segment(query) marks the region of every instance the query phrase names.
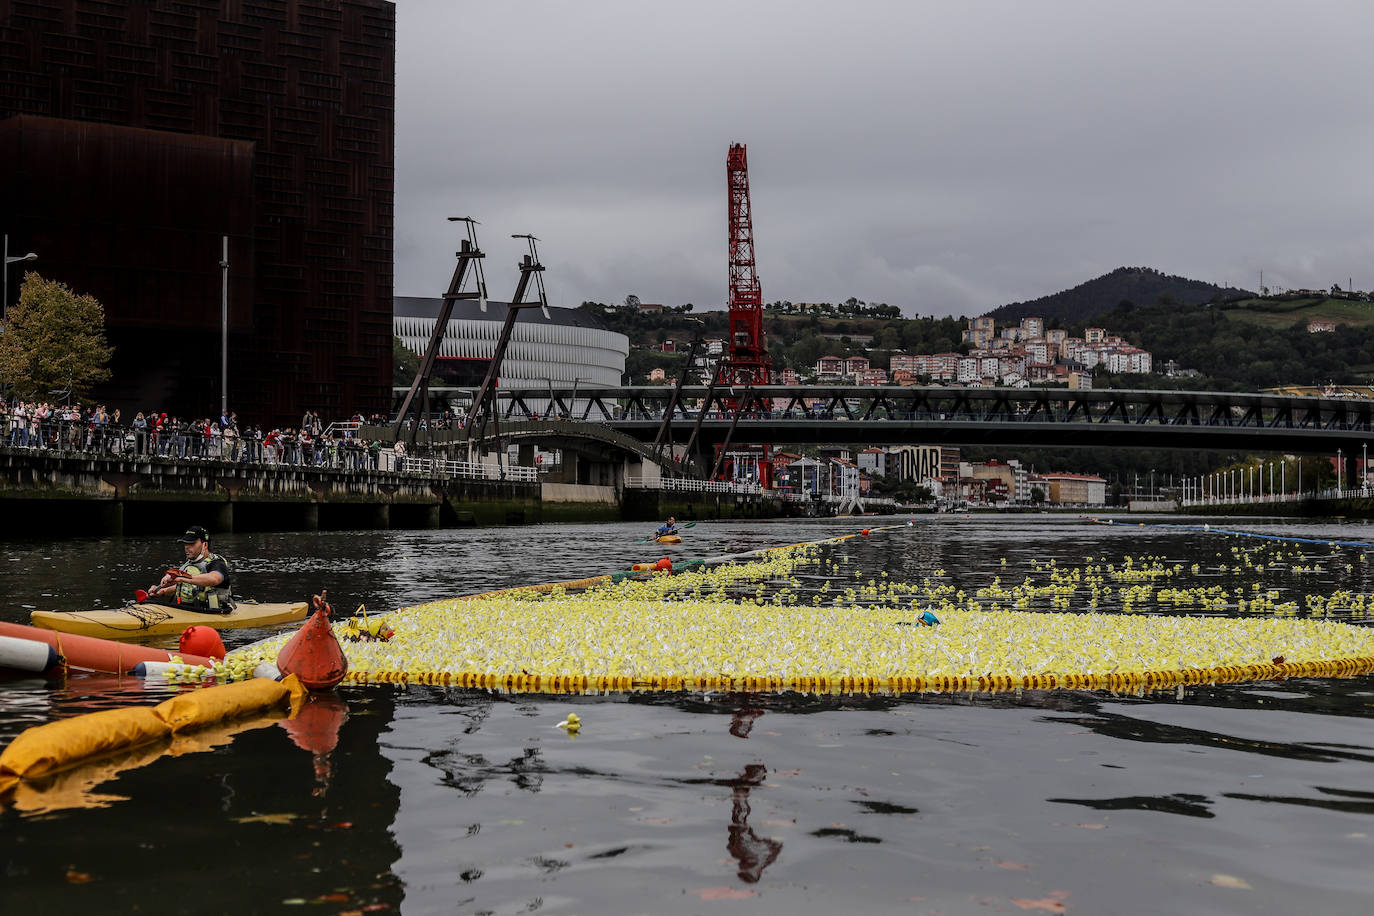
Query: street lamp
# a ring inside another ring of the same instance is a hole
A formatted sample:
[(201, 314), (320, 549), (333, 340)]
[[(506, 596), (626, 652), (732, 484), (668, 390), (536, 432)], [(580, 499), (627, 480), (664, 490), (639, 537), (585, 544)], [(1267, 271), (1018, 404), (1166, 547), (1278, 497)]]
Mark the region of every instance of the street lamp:
[(1336, 471), (1337, 475), (1337, 496), (1341, 495), (1343, 487), (1342, 460), (1342, 450), (1338, 448), (1337, 453)]
[(3, 298), (0, 298), (0, 324), (4, 322), (8, 304), (8, 269), (11, 264), (36, 260), (38, 256), (33, 252), (20, 256), (11, 257), (8, 253), (8, 236), (6, 233), (3, 238), (3, 270), (4, 274), (3, 287)]
[(221, 312), (221, 422), (229, 417), (227, 393), (228, 339), (228, 329), (229, 255), (229, 237), (225, 234), (222, 238), (222, 257), (219, 263), (221, 269), (222, 289)]

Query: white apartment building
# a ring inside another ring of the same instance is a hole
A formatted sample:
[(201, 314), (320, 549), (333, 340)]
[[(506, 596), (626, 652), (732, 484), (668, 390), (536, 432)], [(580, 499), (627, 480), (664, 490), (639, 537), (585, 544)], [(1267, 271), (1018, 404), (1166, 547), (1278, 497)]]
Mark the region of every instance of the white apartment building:
[(1024, 350), (1029, 361), (1049, 363), (1053, 362), (1056, 354), (1048, 342), (1043, 337), (1025, 341)]
[(950, 380), (957, 376), (960, 355), (952, 352), (914, 356), (914, 368), (917, 373), (939, 379)]
[(882, 448), (873, 447), (862, 450), (857, 457), (857, 464), (860, 469), (870, 474), (888, 476), (888, 453)]

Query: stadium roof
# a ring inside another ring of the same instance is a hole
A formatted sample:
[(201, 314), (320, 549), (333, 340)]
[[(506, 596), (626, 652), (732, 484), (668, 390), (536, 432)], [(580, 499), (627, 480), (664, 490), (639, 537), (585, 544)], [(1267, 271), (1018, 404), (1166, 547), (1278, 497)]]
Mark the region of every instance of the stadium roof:
[[(545, 319), (537, 308), (522, 308), (517, 315), (517, 323), (536, 323), (609, 330), (599, 317), (591, 313), (577, 309), (549, 306), (550, 319)], [(437, 318), (443, 300), (439, 298), (395, 296), (393, 300), (393, 317)], [(504, 321), (508, 302), (489, 299), (487, 311), (482, 312), (476, 300), (458, 300), (454, 302), (451, 319)]]

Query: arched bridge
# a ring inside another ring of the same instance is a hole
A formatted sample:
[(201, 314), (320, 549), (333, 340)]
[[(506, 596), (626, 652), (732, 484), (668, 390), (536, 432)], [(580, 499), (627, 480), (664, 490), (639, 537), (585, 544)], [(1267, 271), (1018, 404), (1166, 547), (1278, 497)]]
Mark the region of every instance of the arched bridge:
[[(583, 418), (547, 418), (515, 407), (497, 423), (476, 431), (470, 436), (457, 426), (451, 429), (436, 429), (423, 434), (419, 438), (428, 445), (452, 445), (461, 447), (470, 440), (476, 445), (488, 446), (498, 439), (513, 445), (538, 445), (546, 449), (572, 449), (584, 452), (621, 455), (644, 459), (654, 459), (654, 451), (651, 444), (610, 424)], [(364, 434), (381, 436), (387, 431), (379, 427), (366, 427)]]
[[(679, 445), (691, 442), (705, 451), (727, 442), (785, 444), (830, 443), (860, 445), (942, 444), (1067, 447), (1177, 448), (1331, 454), (1342, 448), (1349, 455), (1374, 438), (1374, 399), (1189, 391), (833, 386), (683, 387), (673, 412), (668, 436)], [(500, 390), (498, 400), (503, 436), (518, 420), (532, 421), (542, 413), (552, 412), (582, 426), (583, 432), (561, 425), (560, 434), (593, 436), (586, 423), (650, 444), (661, 435), (663, 416), (673, 399), (673, 389), (664, 385), (593, 389)]]

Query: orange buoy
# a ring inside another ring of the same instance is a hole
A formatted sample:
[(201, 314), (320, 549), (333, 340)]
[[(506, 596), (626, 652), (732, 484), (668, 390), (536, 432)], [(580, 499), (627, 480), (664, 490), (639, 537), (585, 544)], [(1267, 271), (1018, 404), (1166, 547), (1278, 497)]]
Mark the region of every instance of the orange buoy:
[(663, 570), (672, 571), (672, 562), (670, 558), (665, 556), (654, 564), (654, 568), (658, 570)]
[(303, 685), (311, 692), (332, 689), (342, 681), (348, 670), (348, 661), (329, 624), (330, 609), (323, 590), (321, 595), (311, 597), (316, 610), (300, 629), (283, 647), (277, 656), (276, 665), (283, 675), (295, 674)]
[(861, 532), (862, 536), (865, 538), (869, 537), (870, 533), (870, 529), (864, 528)]
[(183, 630), (179, 639), (180, 650), (184, 653), (190, 653), (201, 656), (223, 659), (227, 653), (222, 640), (217, 631), (212, 627), (200, 625), (192, 625)]
[(139, 662), (152, 661), (168, 662), (174, 655), (181, 655), (184, 662), (193, 665), (209, 665), (211, 660), (207, 657), (177, 652), (93, 637), (75, 635), (19, 624), (0, 621), (0, 635), (43, 642), (54, 648), (65, 661), (65, 668), (121, 675), (129, 673)]

